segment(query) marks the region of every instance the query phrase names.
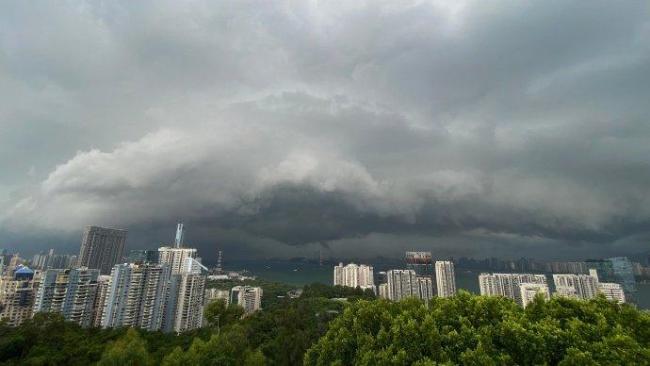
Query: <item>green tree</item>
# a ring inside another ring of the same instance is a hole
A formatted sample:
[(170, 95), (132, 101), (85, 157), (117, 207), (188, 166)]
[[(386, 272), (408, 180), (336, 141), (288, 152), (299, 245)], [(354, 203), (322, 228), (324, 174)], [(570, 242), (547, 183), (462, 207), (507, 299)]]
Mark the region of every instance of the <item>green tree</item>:
[(136, 329), (130, 328), (125, 335), (109, 345), (98, 363), (99, 366), (119, 366), (123, 365), (136, 366), (147, 366), (150, 362), (150, 358), (147, 350), (145, 341), (140, 336)]
[(466, 293), (461, 293), (455, 297), (434, 299), (426, 306), (418, 300), (410, 299), (395, 303), (384, 301), (360, 301), (349, 304), (341, 316), (332, 321), (326, 334), (305, 353), (304, 365), (374, 365), (446, 364), (483, 365), (629, 365), (650, 365), (650, 342), (646, 328), (650, 315), (627, 305), (621, 305), (599, 298), (589, 301), (583, 301), (555, 298), (548, 301), (537, 299), (525, 310), (507, 298), (476, 296)]
[(215, 327), (223, 327), (233, 323), (240, 319), (244, 313), (244, 309), (240, 306), (231, 304), (232, 305), (226, 305), (226, 301), (222, 299), (211, 302), (204, 310), (204, 314), (210, 326)]

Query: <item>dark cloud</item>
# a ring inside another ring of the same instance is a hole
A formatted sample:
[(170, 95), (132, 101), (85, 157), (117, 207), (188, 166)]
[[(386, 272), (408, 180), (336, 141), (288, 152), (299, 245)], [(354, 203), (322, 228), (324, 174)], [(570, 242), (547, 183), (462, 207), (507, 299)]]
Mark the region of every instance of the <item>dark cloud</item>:
[(22, 2), (1, 5), (0, 27), (0, 242), (29, 251), (52, 246), (76, 248), (83, 224), (129, 227), (131, 247), (154, 247), (171, 237), (175, 220), (184, 219), (192, 230), (188, 235), (211, 258), (216, 244), (242, 256), (304, 256), (324, 247), (346, 255), (387, 255), (417, 245), (452, 255), (531, 255), (564, 257), (631, 253), (643, 249), (650, 232), (650, 128), (647, 103), (650, 98), (650, 10), (644, 2), (530, 3), (454, 1), (354, 2), (200, 2), (77, 2), (32, 4)]

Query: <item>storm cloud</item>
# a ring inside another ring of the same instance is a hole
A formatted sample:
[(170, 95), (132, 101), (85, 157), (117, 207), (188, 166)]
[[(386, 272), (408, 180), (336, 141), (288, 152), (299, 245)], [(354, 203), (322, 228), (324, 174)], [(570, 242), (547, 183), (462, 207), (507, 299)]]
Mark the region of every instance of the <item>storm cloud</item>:
[(0, 8), (0, 245), (30, 253), (53, 245), (75, 251), (82, 226), (92, 224), (129, 228), (129, 248), (154, 247), (172, 238), (173, 224), (180, 219), (188, 223), (188, 237), (209, 259), (217, 246), (243, 256), (295, 256), (326, 248), (334, 256), (397, 255), (406, 248), (428, 248), (442, 255), (572, 257), (637, 253), (650, 243), (650, 6), (645, 2), (631, 2), (367, 1), (232, 1), (129, 1), (10, 2)]

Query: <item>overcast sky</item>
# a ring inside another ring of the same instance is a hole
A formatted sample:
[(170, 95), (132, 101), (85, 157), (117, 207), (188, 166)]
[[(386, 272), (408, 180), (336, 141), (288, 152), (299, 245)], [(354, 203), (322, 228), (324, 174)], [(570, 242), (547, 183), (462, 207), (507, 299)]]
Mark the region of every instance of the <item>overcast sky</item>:
[(650, 248), (650, 9), (647, 1), (349, 1), (4, 1), (0, 7), (0, 246), (29, 254), (49, 247), (77, 253), (83, 226), (90, 224), (129, 229), (128, 248), (153, 248), (172, 240), (176, 220), (186, 221), (188, 241), (209, 261), (218, 246), (232, 257), (312, 256), (319, 248), (333, 256), (397, 256), (408, 248), (433, 250), (435, 256), (533, 256), (541, 258), (579, 258), (643, 252)]

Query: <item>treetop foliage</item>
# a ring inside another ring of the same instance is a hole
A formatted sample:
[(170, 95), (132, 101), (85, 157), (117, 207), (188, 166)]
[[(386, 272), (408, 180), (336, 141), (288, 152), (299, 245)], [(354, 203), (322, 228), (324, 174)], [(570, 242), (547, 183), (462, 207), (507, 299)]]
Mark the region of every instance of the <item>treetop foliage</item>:
[(376, 301), (360, 301), (349, 305), (341, 316), (331, 323), (327, 332), (305, 355), (304, 364), (311, 365), (548, 365), (650, 365), (650, 315), (639, 311), (628, 305), (618, 305), (601, 298), (590, 301), (581, 301), (558, 298), (547, 301), (539, 298), (524, 310), (506, 298), (477, 296), (462, 292), (458, 296), (447, 298), (434, 298), (428, 306), (417, 300), (411, 299), (400, 302)]

